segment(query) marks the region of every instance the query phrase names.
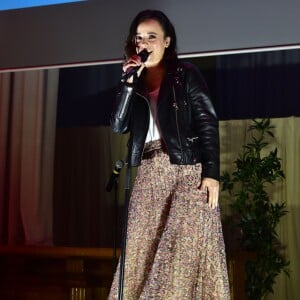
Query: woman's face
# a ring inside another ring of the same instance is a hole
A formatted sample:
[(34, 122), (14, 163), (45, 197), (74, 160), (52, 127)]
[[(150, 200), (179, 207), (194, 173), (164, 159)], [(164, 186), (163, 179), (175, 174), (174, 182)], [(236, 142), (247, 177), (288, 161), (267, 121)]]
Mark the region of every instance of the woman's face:
[(146, 50), (151, 53), (145, 63), (146, 67), (152, 67), (158, 65), (161, 61), (163, 57), (165, 50), (170, 44), (170, 37), (166, 37), (162, 28), (158, 21), (150, 19), (143, 22), (138, 25), (136, 34), (135, 39), (136, 51), (138, 53), (144, 49), (148, 49)]

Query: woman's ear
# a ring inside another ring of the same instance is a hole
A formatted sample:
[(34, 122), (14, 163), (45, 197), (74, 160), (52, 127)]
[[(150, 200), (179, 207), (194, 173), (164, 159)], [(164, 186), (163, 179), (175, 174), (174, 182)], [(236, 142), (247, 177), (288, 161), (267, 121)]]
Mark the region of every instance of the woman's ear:
[(171, 40), (171, 38), (170, 37), (166, 37), (165, 42), (165, 48), (168, 48), (170, 44)]

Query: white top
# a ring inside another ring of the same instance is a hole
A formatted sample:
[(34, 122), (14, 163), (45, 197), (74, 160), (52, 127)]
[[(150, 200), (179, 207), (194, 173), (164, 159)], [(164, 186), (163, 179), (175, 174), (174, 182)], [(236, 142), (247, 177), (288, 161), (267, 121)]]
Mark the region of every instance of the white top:
[(158, 123), (157, 118), (157, 103), (159, 92), (159, 88), (151, 92), (149, 92), (150, 110), (150, 116), (148, 132), (146, 138), (146, 143), (152, 141), (158, 140), (161, 137)]

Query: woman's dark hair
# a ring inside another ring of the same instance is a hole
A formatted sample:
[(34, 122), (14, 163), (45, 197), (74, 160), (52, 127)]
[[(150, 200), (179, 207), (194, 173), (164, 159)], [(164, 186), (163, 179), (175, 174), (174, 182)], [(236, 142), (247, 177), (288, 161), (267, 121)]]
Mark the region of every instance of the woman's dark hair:
[(129, 57), (137, 53), (136, 52), (135, 37), (138, 25), (147, 20), (152, 19), (156, 20), (162, 28), (164, 32), (165, 37), (171, 37), (170, 44), (165, 50), (164, 56), (164, 60), (173, 63), (177, 61), (177, 40), (175, 30), (173, 25), (166, 15), (162, 12), (158, 10), (144, 10), (137, 14), (137, 15), (133, 20), (130, 26), (129, 31), (125, 44), (125, 56)]

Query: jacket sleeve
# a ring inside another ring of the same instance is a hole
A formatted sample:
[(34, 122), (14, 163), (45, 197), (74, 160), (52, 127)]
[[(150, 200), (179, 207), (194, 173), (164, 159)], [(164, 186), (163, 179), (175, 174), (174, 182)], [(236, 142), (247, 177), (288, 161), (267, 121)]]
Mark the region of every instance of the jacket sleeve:
[(202, 164), (202, 177), (210, 177), (219, 180), (220, 172), (220, 156), (219, 133), (218, 119), (212, 103), (210, 99), (206, 83), (199, 70), (195, 66), (191, 65), (188, 69), (186, 76), (187, 91), (189, 99), (191, 103), (192, 111), (193, 128), (196, 131), (200, 141), (200, 148)]
[(110, 122), (112, 130), (117, 133), (127, 133), (129, 129), (129, 121), (131, 108), (132, 104), (132, 100), (134, 92), (134, 88), (135, 87), (124, 84), (122, 84), (116, 98), (116, 101), (114, 109), (111, 115)]

